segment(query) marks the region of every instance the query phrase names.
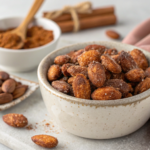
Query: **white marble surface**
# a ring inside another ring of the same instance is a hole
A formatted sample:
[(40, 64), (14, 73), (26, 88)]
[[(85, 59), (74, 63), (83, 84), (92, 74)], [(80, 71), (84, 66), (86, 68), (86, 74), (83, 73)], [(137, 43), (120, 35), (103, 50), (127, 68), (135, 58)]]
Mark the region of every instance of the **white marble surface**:
[[(91, 0), (93, 3), (94, 7), (102, 6), (113, 5), (116, 7), (116, 13), (118, 17), (118, 24), (115, 26), (111, 26), (98, 28), (82, 31), (78, 33), (71, 33), (63, 34), (61, 37), (61, 41), (64, 41), (65, 45), (66, 45), (65, 41), (69, 40), (74, 41), (80, 41), (80, 42), (84, 41), (105, 40), (111, 40), (105, 36), (105, 30), (108, 29), (114, 29), (119, 32), (122, 36), (122, 38), (126, 36), (136, 25), (150, 16), (149, 12), (150, 0), (125, 0), (127, 1), (119, 0)], [(114, 140), (111, 140), (99, 141), (101, 144), (103, 141), (103, 145), (101, 148), (104, 150), (110, 150), (111, 146), (112, 147), (111, 149), (114, 150), (117, 148), (117, 150), (121, 150), (126, 149), (126, 142), (128, 142), (128, 150), (134, 150), (132, 149), (143, 150), (149, 150), (150, 144), (149, 142), (150, 140), (148, 133), (150, 129), (148, 127), (150, 123), (149, 121), (144, 127), (135, 133), (126, 137)], [(0, 0), (0, 18), (8, 17), (13, 16), (25, 16), (33, 1), (29, 0)], [(48, 10), (52, 10), (61, 8), (64, 5), (71, 5), (76, 4), (82, 0), (67, 0), (63, 1), (57, 0), (46, 0), (42, 7), (38, 13), (37, 16), (41, 16), (43, 11)], [(21, 77), (35, 81), (37, 81), (36, 73), (36, 69), (34, 71), (26, 73), (15, 74)], [(10, 149), (0, 144), (0, 150), (10, 150)], [(85, 149), (87, 149), (89, 145), (86, 145)], [(90, 144), (93, 141), (89, 141)], [(84, 149), (84, 147), (81, 148)]]

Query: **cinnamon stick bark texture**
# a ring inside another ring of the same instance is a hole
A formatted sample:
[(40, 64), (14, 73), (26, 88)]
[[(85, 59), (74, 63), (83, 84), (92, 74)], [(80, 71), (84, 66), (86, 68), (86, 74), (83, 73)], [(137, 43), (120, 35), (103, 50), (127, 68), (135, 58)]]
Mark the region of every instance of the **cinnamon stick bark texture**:
[[(93, 17), (83, 18), (79, 20), (80, 26), (80, 30), (91, 28), (103, 26), (116, 24), (117, 20), (116, 16), (113, 14), (109, 14), (111, 15), (105, 15), (97, 16)], [(72, 21), (66, 21), (62, 22), (57, 22), (57, 23), (61, 29), (61, 30), (64, 34), (64, 32), (69, 32), (73, 31), (74, 26), (74, 22)]]
[[(92, 13), (84, 14), (80, 14), (78, 13), (79, 20), (80, 30), (92, 28), (97, 27), (103, 26), (116, 24), (117, 20), (115, 13), (115, 8), (112, 6), (108, 6), (110, 7), (106, 7), (94, 9), (93, 8)], [(74, 29), (74, 21), (72, 19), (71, 14), (67, 13), (69, 14), (63, 14), (60, 16), (52, 20), (54, 21), (58, 24), (61, 29), (62, 33), (68, 32), (72, 32)], [(43, 15), (45, 18), (48, 12), (46, 12)]]
[[(110, 7), (105, 7), (101, 8), (93, 9), (92, 13), (88, 14), (78, 14), (79, 19), (82, 18), (84, 18), (96, 16), (98, 15), (99, 17), (99, 15), (114, 14), (114, 7), (112, 6), (108, 6)], [(72, 20), (72, 18), (70, 14), (65, 14), (61, 15), (61, 16), (54, 19), (51, 19), (56, 22), (67, 21)], [(43, 15), (43, 17), (47, 17), (46, 16), (48, 12), (44, 12)]]

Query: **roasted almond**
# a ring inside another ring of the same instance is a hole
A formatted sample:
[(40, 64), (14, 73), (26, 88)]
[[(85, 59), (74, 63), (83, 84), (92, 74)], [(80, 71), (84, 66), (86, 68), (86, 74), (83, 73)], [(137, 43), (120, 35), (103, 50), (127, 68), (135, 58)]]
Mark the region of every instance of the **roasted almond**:
[(130, 89), (128, 84), (124, 81), (121, 79), (112, 79), (108, 80), (105, 84), (105, 86), (109, 86), (113, 87), (118, 90), (123, 94), (125, 94), (129, 93)]
[(5, 81), (4, 82), (2, 85), (2, 91), (6, 93), (12, 93), (15, 89), (16, 85), (16, 81), (12, 79), (9, 79)]
[(12, 94), (13, 95), (13, 99), (15, 99), (21, 97), (23, 95), (25, 95), (23, 94), (27, 91), (28, 87), (27, 85), (19, 85), (19, 87), (18, 85)]
[(0, 71), (0, 79), (3, 80), (7, 80), (9, 78), (9, 74), (3, 71)]
[(0, 93), (3, 93), (1, 86), (0, 88)]
[(121, 73), (122, 70), (120, 65), (112, 58), (108, 55), (106, 54), (105, 54), (101, 56), (102, 64), (106, 69), (113, 73)]
[(82, 74), (86, 76), (87, 77), (88, 76), (87, 73), (88, 75), (87, 71), (87, 67), (83, 67), (78, 65), (74, 66), (76, 65), (69, 67), (67, 70), (68, 73), (72, 76), (76, 76), (78, 74)]
[(0, 87), (3, 83), (3, 82), (0, 78)]
[(104, 67), (100, 64), (102, 63), (96, 62), (91, 62), (88, 67), (88, 76), (93, 85), (97, 87), (102, 87), (104, 84), (106, 80), (106, 76)]
[(104, 53), (104, 54), (111, 55), (117, 55), (118, 53), (118, 51), (114, 48), (112, 49), (107, 49)]
[(135, 49), (131, 51), (130, 54), (136, 63), (138, 67), (144, 70), (147, 68), (148, 68), (149, 64), (148, 66), (148, 61), (145, 56), (143, 52), (141, 50)]
[(57, 56), (54, 61), (54, 63), (58, 65), (62, 65), (68, 63), (70, 60), (71, 59), (70, 56), (66, 55), (59, 55), (61, 56)]
[(13, 100), (13, 96), (11, 94), (7, 93), (1, 93), (0, 96), (0, 104), (4, 104), (12, 101)]
[(100, 58), (101, 54), (96, 50), (88, 50), (90, 51), (86, 51), (83, 53), (78, 57), (78, 61), (80, 66), (87, 67), (91, 62), (95, 61), (100, 62)]
[(133, 58), (130, 54), (124, 51), (121, 51), (118, 58), (119, 64), (120, 64), (123, 71), (126, 72), (130, 71), (132, 69), (138, 68), (136, 63)]
[(119, 39), (120, 37), (119, 33), (115, 32), (117, 31), (111, 30), (107, 30), (106, 33), (107, 36), (113, 39)]
[(145, 71), (145, 77), (150, 77), (150, 67), (148, 67)]
[(86, 99), (90, 99), (91, 91), (90, 83), (88, 79), (82, 74), (78, 74), (73, 81), (72, 85), (74, 94), (75, 97), (80, 98)]
[(47, 76), (49, 81), (53, 81), (59, 79), (61, 75), (61, 69), (59, 65), (53, 65), (48, 69), (48, 72)]
[(28, 123), (28, 121), (26, 117), (21, 114), (10, 113), (12, 114), (7, 114), (3, 116), (3, 121), (10, 126), (15, 127), (21, 128), (26, 126)]
[(61, 92), (66, 93), (64, 94), (69, 94), (70, 92), (70, 85), (64, 81), (57, 80), (52, 82), (52, 87)]
[(68, 68), (74, 65), (75, 64), (68, 63), (66, 64), (64, 64), (61, 68), (62, 72), (64, 76), (71, 76), (67, 71)]
[(57, 146), (58, 142), (57, 138), (53, 137), (54, 136), (44, 135), (36, 135), (31, 138), (34, 143), (42, 147), (47, 148), (52, 148)]
[(94, 50), (100, 51), (99, 52), (101, 56), (105, 51), (106, 49), (106, 47), (101, 45), (93, 44), (94, 45), (89, 45), (85, 47), (85, 51)]
[(68, 80), (68, 82), (71, 86), (75, 78), (75, 76), (72, 76), (74, 77), (70, 77)]
[(138, 69), (133, 69), (128, 72), (125, 74), (125, 78), (131, 82), (139, 82), (143, 81), (145, 77), (145, 72), (140, 68), (136, 68)]
[(111, 100), (120, 99), (122, 96), (121, 92), (120, 92), (114, 88), (112, 87), (101, 87), (103, 88), (99, 88), (94, 91), (91, 96), (93, 100)]

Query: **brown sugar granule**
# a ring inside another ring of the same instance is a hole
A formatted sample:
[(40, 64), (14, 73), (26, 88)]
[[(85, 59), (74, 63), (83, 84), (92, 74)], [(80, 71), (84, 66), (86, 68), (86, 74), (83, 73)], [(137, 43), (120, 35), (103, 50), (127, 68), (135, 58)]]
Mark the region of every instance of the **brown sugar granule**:
[[(26, 39), (25, 39), (23, 48), (21, 49), (27, 49), (39, 47), (44, 45), (52, 41), (53, 41), (54, 37), (53, 32), (52, 30), (47, 30), (42, 27), (38, 26), (32, 26), (31, 28), (27, 29)], [(9, 34), (8, 30), (9, 31), (10, 31), (14, 29), (15, 28), (10, 28), (12, 29), (4, 30), (0, 30), (0, 47), (8, 48), (12, 49), (16, 49), (17, 44), (20, 42), (21, 38), (15, 34)]]
[(33, 128), (31, 124), (27, 126), (26, 129), (28, 130), (32, 130)]
[(17, 49), (18, 45), (21, 41), (21, 39), (18, 35), (10, 33), (4, 33), (0, 34), (0, 47), (12, 49)]
[(51, 124), (47, 123), (44, 125), (48, 126)]

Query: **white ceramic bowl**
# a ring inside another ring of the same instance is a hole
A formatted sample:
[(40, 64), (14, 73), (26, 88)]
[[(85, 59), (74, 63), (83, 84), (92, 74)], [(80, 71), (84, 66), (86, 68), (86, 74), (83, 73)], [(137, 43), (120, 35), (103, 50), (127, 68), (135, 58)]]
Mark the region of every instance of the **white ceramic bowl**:
[[(50, 20), (43, 18), (37, 18), (28, 26), (36, 25), (41, 26), (46, 29), (51, 30), (53, 30), (54, 38), (55, 39), (51, 42), (43, 46), (36, 48), (20, 50), (14, 50), (2, 48), (0, 46), (0, 67), (2, 70), (18, 72), (23, 72), (32, 70), (36, 68), (42, 59), (44, 57), (49, 53), (55, 49), (58, 42), (58, 40), (61, 34), (61, 31), (58, 25), (54, 22)], [(0, 19), (0, 29), (6, 29), (16, 27), (22, 22), (23, 18), (24, 17), (12, 17), (10, 18)]]
[[(121, 99), (117, 100), (109, 100), (105, 101), (89, 100), (81, 99), (69, 96), (60, 92), (59, 92), (52, 87), (47, 80), (47, 71), (50, 65), (52, 65), (55, 57), (59, 55), (65, 54), (73, 50), (77, 50), (83, 48), (88, 45), (93, 44), (98, 44), (103, 45), (109, 48), (115, 48), (119, 50), (123, 50), (128, 51), (132, 50), (137, 47), (116, 42), (89, 42), (87, 43), (83, 43), (70, 46), (59, 49), (51, 53), (42, 60), (38, 68), (38, 76), (41, 90), (44, 101), (47, 108), (49, 112), (51, 117), (62, 127), (67, 131), (75, 135), (87, 138), (96, 139), (106, 139), (119, 137), (124, 136), (131, 133), (135, 131), (145, 124), (148, 119), (149, 119), (150, 115), (150, 89), (138, 95), (128, 98)], [(144, 53), (147, 57), (150, 61), (150, 53), (143, 50)]]

